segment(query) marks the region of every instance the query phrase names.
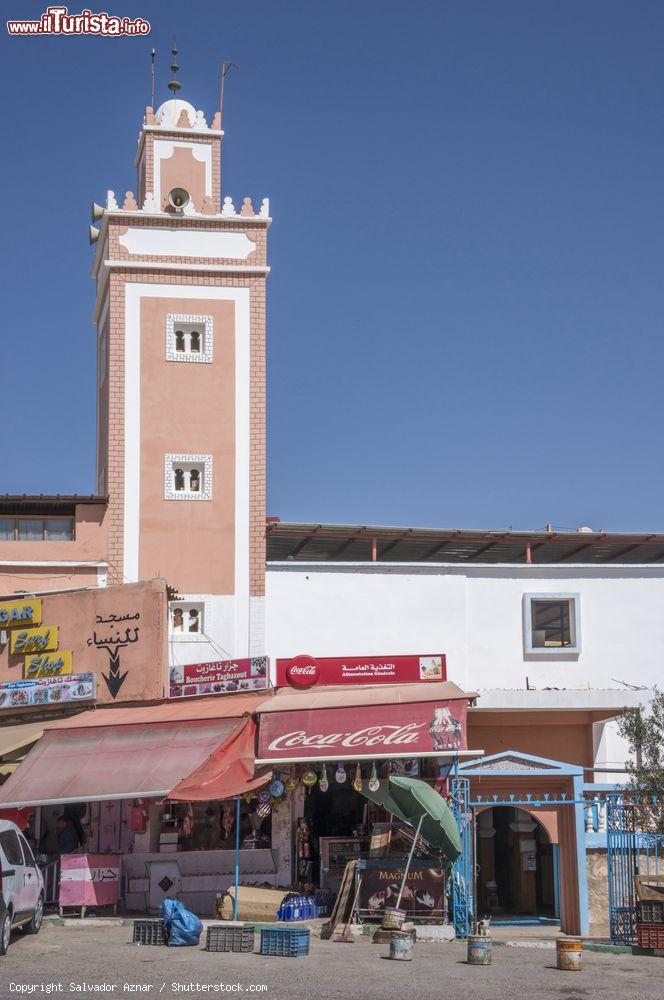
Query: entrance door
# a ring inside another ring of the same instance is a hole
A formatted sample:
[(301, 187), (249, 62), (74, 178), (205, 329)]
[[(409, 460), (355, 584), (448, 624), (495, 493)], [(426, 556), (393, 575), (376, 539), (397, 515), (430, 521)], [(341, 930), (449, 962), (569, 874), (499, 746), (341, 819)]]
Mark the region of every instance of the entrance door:
[(160, 861), (149, 863), (150, 881), (149, 903), (150, 911), (158, 911), (164, 898), (177, 898), (181, 888), (181, 877), (178, 862), (174, 861)]
[(530, 814), (521, 809), (507, 806), (500, 806), (485, 810), (480, 814), (478, 824), (478, 912), (496, 917), (554, 918), (556, 909), (556, 885), (553, 848), (546, 831)]

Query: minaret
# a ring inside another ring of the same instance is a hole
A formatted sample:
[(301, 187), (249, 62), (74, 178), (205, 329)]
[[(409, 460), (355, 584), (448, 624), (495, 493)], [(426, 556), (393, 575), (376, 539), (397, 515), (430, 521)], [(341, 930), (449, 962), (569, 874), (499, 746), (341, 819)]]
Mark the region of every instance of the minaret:
[(138, 174), (137, 197), (129, 190), (122, 199), (109, 190), (101, 219), (93, 269), (97, 290), (94, 318), (98, 333), (98, 491), (109, 494), (109, 576), (112, 581), (144, 580), (160, 574), (181, 597), (172, 610), (171, 663), (191, 663), (263, 653), (265, 538), (265, 322), (266, 240), (270, 222), (267, 198), (256, 212), (248, 197), (237, 211), (229, 196), (221, 202), (221, 123), (218, 111), (209, 127), (202, 112), (180, 98), (175, 44), (170, 98), (157, 109), (146, 108), (135, 160)]

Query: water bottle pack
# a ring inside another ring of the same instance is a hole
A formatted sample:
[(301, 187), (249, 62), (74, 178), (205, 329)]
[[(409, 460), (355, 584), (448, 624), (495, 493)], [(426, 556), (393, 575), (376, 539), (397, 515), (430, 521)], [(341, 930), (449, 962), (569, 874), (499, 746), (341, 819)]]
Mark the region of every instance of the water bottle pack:
[(305, 896), (290, 894), (285, 897), (280, 906), (277, 915), (278, 919), (284, 921), (300, 921), (313, 919), (324, 916), (329, 915), (329, 892), (318, 892), (311, 895)]

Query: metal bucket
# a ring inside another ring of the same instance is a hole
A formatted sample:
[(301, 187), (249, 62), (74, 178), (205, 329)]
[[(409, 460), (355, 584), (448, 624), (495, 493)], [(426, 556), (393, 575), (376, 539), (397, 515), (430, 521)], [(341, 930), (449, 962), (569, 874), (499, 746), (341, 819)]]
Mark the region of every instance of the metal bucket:
[(491, 949), (492, 941), (490, 937), (481, 935), (469, 935), (467, 946), (467, 963), (473, 965), (491, 965)]
[(400, 930), (405, 920), (406, 912), (403, 910), (392, 907), (385, 907), (382, 922), (382, 928), (390, 930)]
[(407, 961), (411, 961), (413, 956), (413, 934), (409, 931), (402, 931), (398, 930), (391, 933), (390, 942), (389, 958), (394, 960)]
[(575, 937), (566, 937), (556, 939), (557, 969), (564, 971), (581, 971), (582, 965), (582, 951), (583, 947), (581, 938)]

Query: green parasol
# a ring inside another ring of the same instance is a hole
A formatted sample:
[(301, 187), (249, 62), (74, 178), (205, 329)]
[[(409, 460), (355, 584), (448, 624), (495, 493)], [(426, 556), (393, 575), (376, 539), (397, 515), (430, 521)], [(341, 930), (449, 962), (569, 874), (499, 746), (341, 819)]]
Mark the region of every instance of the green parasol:
[(446, 801), (427, 783), (419, 779), (395, 776), (380, 781), (378, 790), (372, 792), (363, 785), (363, 794), (407, 824), (418, 829), (422, 837), (435, 849), (441, 850), (450, 861), (454, 862), (461, 852), (460, 834), (455, 818)]

